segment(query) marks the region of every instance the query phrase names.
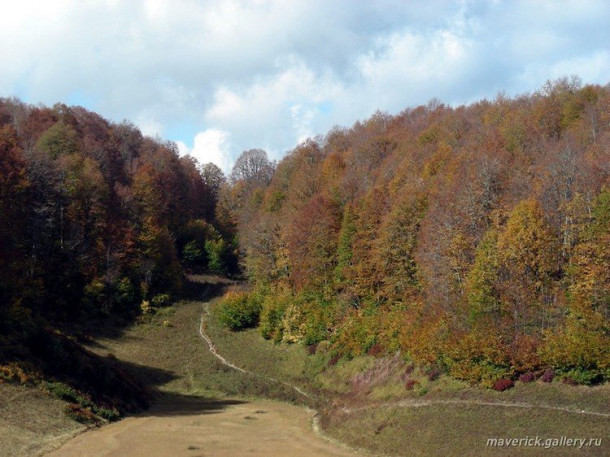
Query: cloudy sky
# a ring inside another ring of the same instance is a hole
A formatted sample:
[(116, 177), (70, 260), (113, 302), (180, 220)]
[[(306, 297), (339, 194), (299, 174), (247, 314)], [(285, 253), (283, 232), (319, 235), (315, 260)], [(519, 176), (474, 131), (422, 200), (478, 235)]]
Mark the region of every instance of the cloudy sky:
[(0, 97), (16, 96), (29, 103), (51, 105), (58, 101), (90, 109), (115, 122), (131, 120), (147, 134), (175, 141), (183, 153), (190, 152), (201, 162), (215, 162), (227, 171), (243, 149), (262, 148), (277, 159), (305, 138), (328, 131), (334, 125), (350, 126), (357, 120), (365, 119), (378, 109), (393, 114), (436, 98), (453, 105), (494, 97), (500, 90), (509, 95), (535, 91), (547, 80), (576, 74), (586, 83), (610, 83), (610, 1), (604, 0), (547, 1), (543, 0), (447, 1), (359, 0), (0, 0)]

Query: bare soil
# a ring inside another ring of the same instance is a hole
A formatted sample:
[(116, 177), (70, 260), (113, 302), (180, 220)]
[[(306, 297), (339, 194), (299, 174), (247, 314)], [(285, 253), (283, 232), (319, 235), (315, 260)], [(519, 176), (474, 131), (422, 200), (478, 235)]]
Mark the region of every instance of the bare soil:
[(302, 407), (271, 401), (240, 402), (236, 401), (209, 401), (193, 399), (177, 400), (173, 398), (168, 401), (162, 400), (147, 412), (78, 436), (47, 457), (102, 457), (106, 456), (141, 457), (171, 456), (176, 457), (228, 456), (233, 457), (242, 455), (267, 457), (304, 456), (350, 456), (359, 455), (324, 440), (314, 433), (311, 426), (312, 412)]

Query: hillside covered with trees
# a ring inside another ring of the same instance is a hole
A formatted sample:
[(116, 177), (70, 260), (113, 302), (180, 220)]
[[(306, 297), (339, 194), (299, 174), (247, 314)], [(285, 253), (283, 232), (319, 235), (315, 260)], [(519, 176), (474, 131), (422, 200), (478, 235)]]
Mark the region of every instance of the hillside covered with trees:
[(187, 271), (246, 275), (253, 286), (251, 292), (230, 294), (220, 308), (228, 327), (235, 329), (258, 325), (262, 336), (277, 342), (304, 343), (313, 352), (322, 341), (335, 361), (346, 356), (396, 354), (426, 369), (489, 387), (498, 380), (553, 373), (583, 385), (607, 381), (610, 371), (610, 86), (582, 85), (576, 78), (548, 82), (538, 93), (453, 107), (434, 101), (393, 116), (378, 112), (367, 120), (301, 143), (276, 164), (260, 148), (243, 152), (228, 178), (213, 164), (200, 165), (189, 156), (180, 157), (173, 143), (146, 137), (130, 123), (114, 124), (80, 107), (34, 107), (12, 99), (0, 99), (0, 374), (6, 379), (35, 377), (58, 378), (87, 391), (108, 388), (91, 386), (101, 370), (73, 341), (90, 322), (128, 321), (163, 306), (179, 295)]
[(52, 108), (30, 106), (13, 99), (0, 99), (0, 379), (59, 379), (86, 392), (98, 391), (103, 398), (110, 386), (99, 385), (105, 378), (114, 379), (114, 392), (128, 391), (126, 376), (117, 381), (117, 370), (103, 368), (112, 360), (99, 360), (80, 348), (73, 339), (109, 322), (130, 322), (137, 316), (168, 304), (181, 292), (186, 271), (209, 271), (224, 274), (237, 272), (233, 233), (217, 222), (214, 213), (219, 191), (225, 180), (221, 170), (213, 164), (200, 165), (190, 157), (179, 157), (174, 144), (143, 136), (136, 127), (128, 123), (114, 124), (87, 110), (58, 104)]
[(436, 101), (391, 116), (380, 112), (350, 128), (336, 127), (325, 135), (300, 144), (274, 167), (262, 150), (244, 152), (218, 199), (217, 219), (237, 228), (244, 270), (254, 287), (252, 293), (227, 297), (222, 313), (233, 328), (258, 324), (263, 336), (278, 342), (305, 343), (315, 352), (317, 344), (327, 340), (335, 359), (363, 354), (395, 354), (398, 350), (407, 361), (488, 387), (499, 379), (555, 373), (575, 383), (594, 384), (610, 378), (610, 86), (582, 85), (577, 78), (565, 78), (547, 84), (536, 93), (509, 98), (503, 96), (453, 108)]

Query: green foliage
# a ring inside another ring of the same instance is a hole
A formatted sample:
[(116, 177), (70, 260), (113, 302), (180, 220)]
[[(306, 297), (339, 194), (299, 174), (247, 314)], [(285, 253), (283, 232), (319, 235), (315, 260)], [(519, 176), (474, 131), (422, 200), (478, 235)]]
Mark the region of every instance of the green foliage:
[(115, 408), (109, 408), (101, 407), (92, 402), (89, 396), (80, 392), (66, 384), (62, 382), (45, 382), (45, 388), (52, 394), (65, 401), (70, 402), (65, 409), (66, 414), (72, 419), (82, 423), (92, 423), (99, 422), (99, 418), (109, 421), (115, 421), (121, 418), (119, 411)]
[(190, 265), (194, 265), (200, 263), (204, 257), (204, 251), (198, 247), (198, 244), (196, 240), (192, 240), (185, 245), (182, 252), (182, 258), (186, 263)]
[(227, 272), (226, 258), (227, 256), (227, 245), (223, 238), (219, 238), (215, 240), (211, 239), (205, 242), (205, 249), (208, 260), (208, 267), (211, 272), (222, 274)]
[(238, 331), (257, 326), (259, 322), (261, 313), (262, 305), (259, 297), (255, 294), (228, 292), (220, 301), (214, 309), (215, 314), (222, 325), (233, 331)]
[(116, 286), (116, 301), (120, 306), (125, 307), (128, 305), (132, 305), (136, 300), (136, 291), (130, 279), (126, 277), (122, 277)]
[(163, 307), (169, 305), (170, 303), (171, 298), (169, 294), (158, 294), (153, 297), (152, 296), (151, 302), (153, 307), (158, 308)]
[(339, 233), (339, 240), (337, 248), (337, 264), (335, 272), (335, 281), (339, 284), (345, 283), (346, 278), (346, 270), (351, 266), (353, 255), (352, 245), (353, 239), (356, 233), (355, 220), (355, 216), (351, 205), (346, 205), (344, 209), (340, 232)]
[(499, 265), (497, 249), (497, 234), (495, 230), (491, 229), (485, 235), (477, 248), (475, 255), (475, 262), (470, 271), (466, 280), (466, 293), (468, 302), (470, 309), (470, 318), (472, 322), (476, 322), (480, 317), (488, 316), (499, 317), (500, 309), (500, 304), (497, 287), (499, 270)]
[(78, 150), (78, 134), (73, 127), (61, 121), (56, 123), (43, 133), (38, 140), (36, 147), (40, 150), (48, 154), (52, 159), (56, 159), (62, 155), (70, 155), (76, 153)]
[(260, 317), (260, 325), (259, 330), (264, 339), (270, 339), (276, 342), (282, 341), (283, 337), (283, 325), (282, 325), (288, 304), (291, 299), (289, 295), (284, 293), (273, 296), (266, 296), (263, 302), (263, 305)]
[(382, 222), (376, 248), (373, 254), (380, 265), (383, 273), (383, 280), (382, 291), (384, 298), (394, 302), (403, 301), (407, 296), (417, 294), (419, 287), (419, 274), (417, 264), (414, 255), (417, 243), (420, 221), (424, 214), (427, 205), (424, 198), (414, 198), (410, 195), (406, 198), (402, 198), (394, 204), (393, 208)]
[(602, 382), (604, 379), (608, 380), (608, 373), (601, 373), (595, 370), (587, 370), (580, 368), (574, 368), (564, 373), (564, 377), (572, 381), (576, 384), (583, 385), (591, 385)]

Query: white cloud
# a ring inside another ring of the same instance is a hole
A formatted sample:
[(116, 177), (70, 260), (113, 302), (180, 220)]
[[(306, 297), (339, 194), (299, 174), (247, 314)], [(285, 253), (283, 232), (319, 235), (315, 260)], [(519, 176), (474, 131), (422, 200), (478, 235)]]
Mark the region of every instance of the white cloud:
[(184, 142), (177, 142), (178, 149), (181, 155), (189, 154), (198, 160), (199, 164), (205, 164), (211, 162), (217, 165), (225, 174), (229, 174), (233, 165), (234, 161), (229, 152), (228, 144), (229, 134), (224, 131), (216, 129), (208, 129), (197, 134), (194, 139), (194, 146), (191, 150)]
[(576, 73), (587, 83), (607, 83), (610, 64), (609, 2), (602, 0), (500, 0), (491, 2), (482, 0), (407, 2), (403, 0), (290, 0), (135, 0), (127, 2), (116, 0), (48, 0), (0, 0), (0, 62), (0, 96), (18, 96), (32, 103), (79, 103), (115, 121), (132, 120), (147, 134), (171, 135), (169, 139), (193, 144), (193, 151), (214, 151), (215, 159), (227, 166), (242, 150), (261, 146), (275, 159), (307, 136), (323, 133), (336, 124), (350, 125), (380, 109), (393, 113), (436, 97), (453, 104), (469, 102), (481, 97), (493, 97), (500, 89), (512, 94), (535, 90), (548, 79)]

